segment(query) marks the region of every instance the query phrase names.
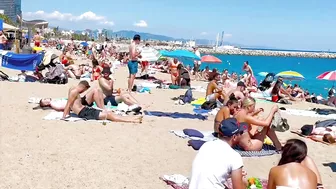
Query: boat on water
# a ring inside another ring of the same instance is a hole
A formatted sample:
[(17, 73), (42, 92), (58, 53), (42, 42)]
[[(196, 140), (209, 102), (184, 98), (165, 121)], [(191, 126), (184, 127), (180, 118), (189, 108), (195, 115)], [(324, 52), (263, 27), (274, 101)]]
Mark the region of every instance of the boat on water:
[(239, 50), (239, 48), (234, 46), (228, 45), (224, 45), (222, 46), (214, 47), (214, 49), (219, 50)]

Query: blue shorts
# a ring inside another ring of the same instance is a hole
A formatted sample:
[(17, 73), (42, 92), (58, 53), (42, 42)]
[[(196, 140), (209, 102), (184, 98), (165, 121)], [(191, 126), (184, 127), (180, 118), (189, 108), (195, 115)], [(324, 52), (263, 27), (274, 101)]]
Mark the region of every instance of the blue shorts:
[(134, 75), (138, 72), (138, 61), (129, 61), (128, 64), (129, 74)]
[(4, 45), (2, 44), (0, 44), (0, 50), (4, 50)]

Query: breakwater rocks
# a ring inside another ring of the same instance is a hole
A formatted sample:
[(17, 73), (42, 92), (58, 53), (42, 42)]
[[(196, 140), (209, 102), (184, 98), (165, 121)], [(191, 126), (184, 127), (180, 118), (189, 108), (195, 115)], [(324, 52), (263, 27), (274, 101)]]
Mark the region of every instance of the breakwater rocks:
[(336, 53), (315, 52), (301, 52), (281, 51), (259, 50), (252, 50), (238, 49), (234, 49), (218, 50), (199, 48), (200, 52), (204, 54), (218, 54), (237, 55), (257, 56), (271, 56), (290, 57), (297, 57), (316, 58), (336, 59)]

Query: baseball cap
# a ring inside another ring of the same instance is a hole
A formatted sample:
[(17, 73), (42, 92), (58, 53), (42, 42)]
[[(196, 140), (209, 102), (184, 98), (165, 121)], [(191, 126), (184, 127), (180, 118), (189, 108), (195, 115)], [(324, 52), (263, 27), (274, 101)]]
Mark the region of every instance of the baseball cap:
[(239, 133), (243, 133), (248, 127), (247, 123), (240, 123), (234, 118), (230, 118), (223, 120), (220, 124), (219, 129), (219, 133), (223, 136), (230, 137), (234, 135)]
[(245, 87), (246, 89), (246, 86), (244, 82), (240, 81), (237, 83), (237, 86)]
[(139, 42), (141, 38), (139, 34), (135, 34), (137, 35), (134, 35), (133, 40), (139, 40)]

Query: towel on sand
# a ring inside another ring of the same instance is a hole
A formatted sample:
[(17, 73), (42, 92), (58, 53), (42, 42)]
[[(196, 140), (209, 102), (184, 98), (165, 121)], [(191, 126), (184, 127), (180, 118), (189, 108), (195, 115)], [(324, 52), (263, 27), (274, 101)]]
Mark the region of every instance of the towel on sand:
[[(63, 116), (63, 112), (60, 112), (52, 111), (43, 118), (45, 120), (61, 120), (61, 119)], [(66, 118), (65, 121), (73, 122), (80, 121), (85, 121), (85, 119), (79, 118), (76, 114), (72, 113), (70, 113), (70, 117)], [(104, 122), (107, 123), (111, 121), (107, 120), (87, 120), (90, 121)]]
[[(186, 177), (182, 175), (178, 174), (175, 174), (171, 175), (165, 175), (159, 178), (162, 180), (168, 185), (175, 189), (188, 189), (189, 187), (189, 178)], [(268, 180), (259, 178), (260, 182), (262, 183), (263, 189), (267, 189)], [(227, 188), (232, 189), (232, 180), (230, 179), (228, 179), (224, 184)]]
[(197, 114), (184, 113), (174, 112), (168, 112), (152, 111), (144, 111), (144, 114), (149, 116), (164, 117), (170, 117), (175, 119), (179, 118), (192, 119), (206, 120), (207, 118), (208, 117), (203, 115)]
[(291, 109), (287, 109), (285, 110), (281, 110), (281, 113), (284, 113), (292, 115), (301, 116), (311, 117), (322, 118), (332, 119), (336, 119), (336, 114), (323, 115), (319, 114), (318, 114), (314, 111), (305, 110)]

